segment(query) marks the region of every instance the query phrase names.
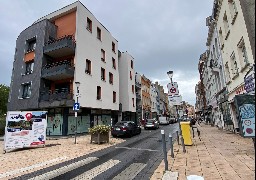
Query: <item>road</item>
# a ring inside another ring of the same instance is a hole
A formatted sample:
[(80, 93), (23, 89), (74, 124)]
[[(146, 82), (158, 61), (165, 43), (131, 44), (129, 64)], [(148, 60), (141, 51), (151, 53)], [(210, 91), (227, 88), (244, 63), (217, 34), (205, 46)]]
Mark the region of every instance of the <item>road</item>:
[(56, 179), (60, 180), (67, 179), (91, 179), (100, 180), (105, 179), (124, 180), (128, 179), (143, 180), (148, 180), (163, 159), (162, 140), (161, 134), (160, 130), (165, 130), (166, 137), (167, 149), (169, 150), (170, 145), (168, 139), (169, 133), (172, 133), (175, 138), (176, 136), (176, 130), (178, 130), (178, 123), (170, 125), (162, 126), (156, 130), (142, 130), (141, 134), (130, 138), (126, 138), (126, 141), (115, 146), (114, 146), (68, 161), (25, 175), (24, 175), (16, 179)]

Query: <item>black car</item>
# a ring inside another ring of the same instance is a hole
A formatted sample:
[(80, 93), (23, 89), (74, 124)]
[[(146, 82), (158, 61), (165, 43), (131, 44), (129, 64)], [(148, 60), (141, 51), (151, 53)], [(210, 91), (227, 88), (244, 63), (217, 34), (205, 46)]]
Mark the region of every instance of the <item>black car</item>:
[(140, 126), (136, 125), (133, 121), (120, 121), (122, 122), (117, 122), (113, 127), (112, 125), (111, 131), (111, 135), (114, 137), (121, 136), (125, 136), (132, 137), (134, 135), (139, 134), (141, 133), (141, 129)]

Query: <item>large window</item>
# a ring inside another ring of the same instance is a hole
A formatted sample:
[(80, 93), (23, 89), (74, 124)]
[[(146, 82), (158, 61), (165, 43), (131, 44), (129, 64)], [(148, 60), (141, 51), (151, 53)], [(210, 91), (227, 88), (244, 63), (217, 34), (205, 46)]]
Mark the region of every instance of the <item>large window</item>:
[(238, 65), (236, 60), (235, 53), (233, 52), (230, 57), (231, 61), (231, 65), (233, 77), (237, 75), (238, 75)]
[(86, 27), (88, 31), (92, 32), (92, 22), (88, 17), (87, 20), (87, 27)]
[(116, 68), (116, 62), (114, 58), (112, 58), (112, 66), (115, 70)]
[(97, 37), (100, 41), (101, 39), (101, 30), (98, 26), (97, 28)]
[(86, 66), (85, 73), (90, 74), (91, 74), (91, 61), (87, 59), (86, 60)]
[(113, 75), (110, 71), (109, 73), (109, 83), (112, 84), (113, 84)]
[(116, 103), (116, 93), (117, 92), (113, 91), (113, 103)]
[(115, 44), (116, 43), (112, 42), (112, 51), (115, 52)]
[(33, 72), (34, 62), (32, 61), (28, 62), (26, 64), (25, 70), (25, 74), (31, 74)]
[(27, 43), (28, 44), (27, 47), (27, 52), (30, 52), (35, 50), (36, 46), (36, 39), (31, 39), (33, 40), (28, 40)]
[(97, 100), (100, 100), (101, 98), (101, 87), (99, 86), (97, 86)]
[(105, 69), (103, 68), (101, 68), (101, 80), (105, 81), (106, 77), (105, 76)]
[(29, 98), (31, 95), (31, 83), (29, 82), (30, 83), (25, 83), (21, 85), (21, 98)]
[(102, 48), (101, 50), (101, 59), (104, 63), (105, 61), (105, 52)]
[(228, 62), (226, 62), (225, 67), (226, 81), (227, 83), (231, 80), (230, 75), (229, 67)]

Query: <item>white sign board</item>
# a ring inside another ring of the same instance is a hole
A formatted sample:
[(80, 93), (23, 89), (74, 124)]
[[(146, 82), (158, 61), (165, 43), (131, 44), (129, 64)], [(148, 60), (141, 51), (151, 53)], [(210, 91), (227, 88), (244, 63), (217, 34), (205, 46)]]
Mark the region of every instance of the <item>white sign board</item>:
[(169, 103), (171, 106), (174, 105), (181, 105), (182, 100), (182, 96), (180, 95), (175, 95), (173, 96), (168, 96)]
[(8, 113), (7, 111), (6, 124), (5, 130), (4, 145), (4, 149), (11, 149), (29, 147), (40, 145), (45, 145), (46, 137), (47, 115), (47, 111), (9, 111)]
[(168, 94), (170, 96), (179, 95), (178, 85), (177, 82), (172, 82), (174, 83), (169, 83), (167, 84)]

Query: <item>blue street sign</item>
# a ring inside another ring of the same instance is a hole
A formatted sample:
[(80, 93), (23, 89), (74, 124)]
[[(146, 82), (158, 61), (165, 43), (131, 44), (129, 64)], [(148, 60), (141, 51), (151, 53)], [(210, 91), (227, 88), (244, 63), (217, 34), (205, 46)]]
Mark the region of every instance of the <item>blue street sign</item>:
[(78, 111), (80, 108), (80, 104), (78, 103), (74, 103), (73, 110)]

